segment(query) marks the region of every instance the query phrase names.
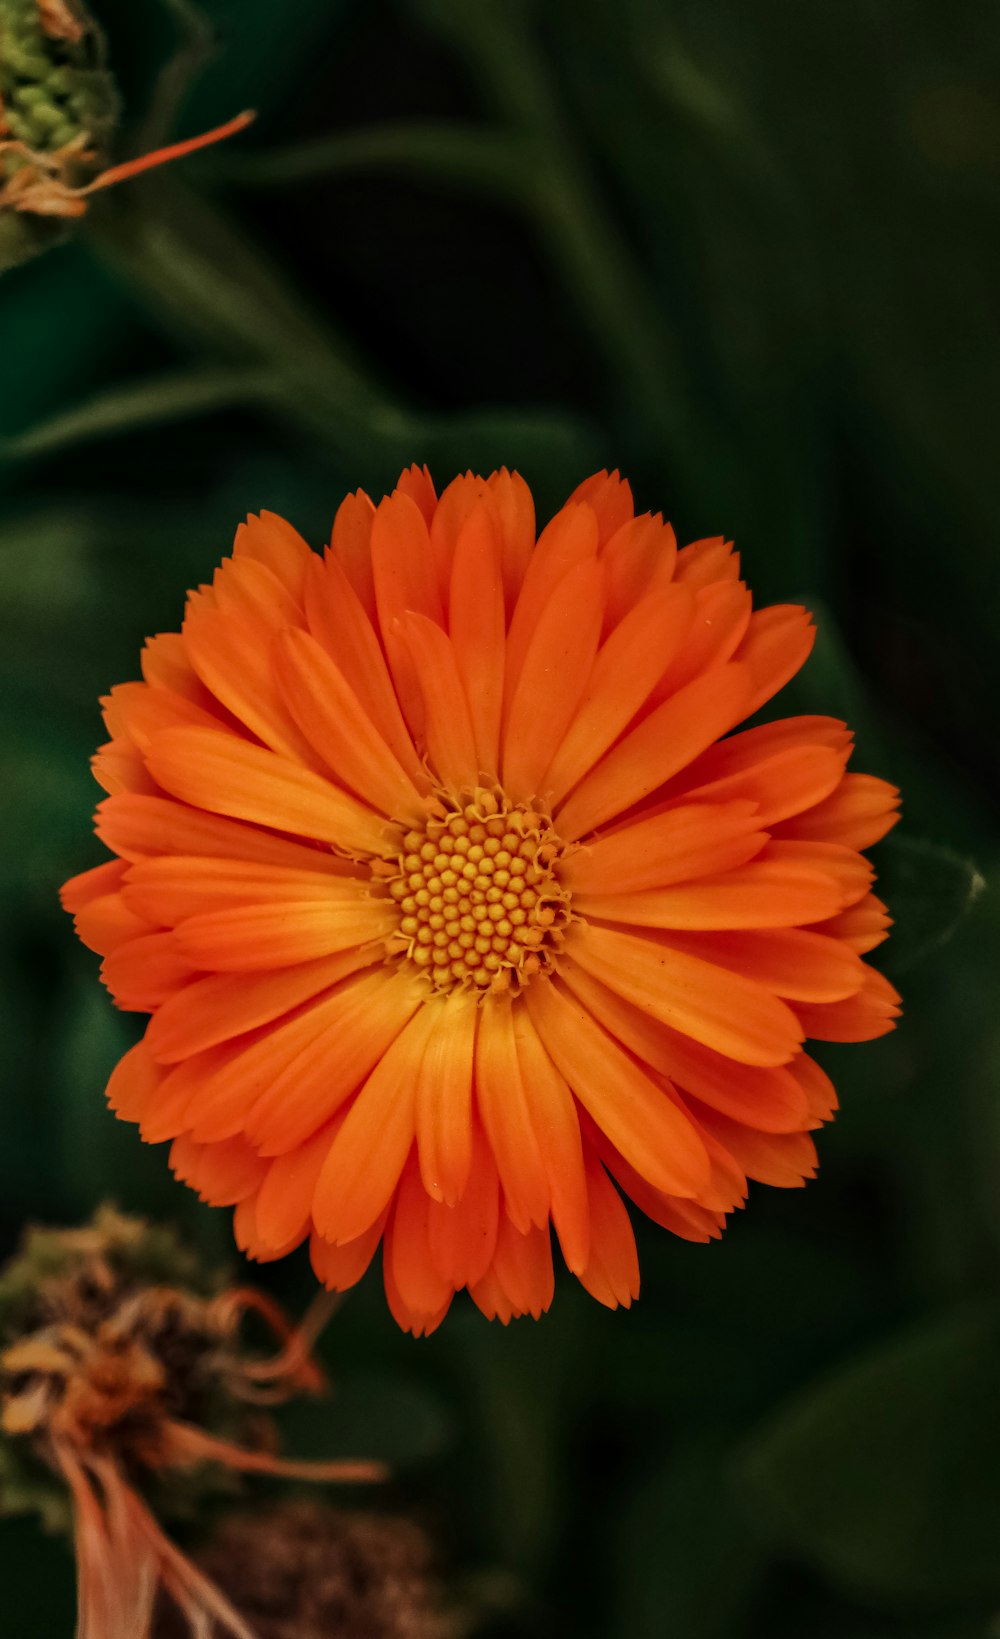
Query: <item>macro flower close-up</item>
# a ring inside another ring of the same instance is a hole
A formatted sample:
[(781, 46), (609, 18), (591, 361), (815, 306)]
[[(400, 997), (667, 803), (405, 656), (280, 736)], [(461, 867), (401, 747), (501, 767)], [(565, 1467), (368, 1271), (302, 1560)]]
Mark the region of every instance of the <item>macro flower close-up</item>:
[(98, 836), (116, 857), (68, 882), (62, 895), (118, 1006), (153, 1018), (110, 1078), (109, 1103), (151, 1143), (171, 1141), (170, 1167), (212, 1205), (234, 1207), (236, 1241), (252, 1259), (275, 1260), (308, 1238), (316, 1277), (333, 1290), (356, 1284), (382, 1242), (385, 1293), (398, 1324), (421, 1335), (436, 1328), (463, 1287), (487, 1317), (539, 1316), (553, 1300), (552, 1225), (566, 1266), (603, 1305), (630, 1305), (640, 1287), (628, 1202), (686, 1241), (715, 1239), (753, 1182), (796, 1187), (816, 1171), (814, 1132), (833, 1116), (838, 1097), (806, 1043), (868, 1040), (891, 1030), (899, 1002), (892, 985), (864, 960), (890, 925), (863, 852), (895, 823), (898, 794), (885, 780), (847, 768), (853, 741), (846, 723), (822, 715), (755, 720), (810, 655), (815, 629), (801, 606), (754, 607), (731, 544), (713, 537), (680, 548), (660, 514), (635, 514), (629, 484), (604, 471), (585, 481), (537, 534), (532, 493), (516, 473), (456, 477), (438, 498), (428, 470), (411, 467), (377, 507), (359, 490), (341, 503), (323, 556), (275, 514), (249, 517), (210, 583), (189, 594), (181, 629), (146, 642), (141, 680), (115, 686), (102, 704), (110, 740), (96, 754)]
[(973, 1), (790, 6), (779, 0), (0, 0), (0, 1546), (0, 1639), (676, 1639), (1000, 1639), (999, 983), (1000, 511), (995, 434), (1000, 10)]

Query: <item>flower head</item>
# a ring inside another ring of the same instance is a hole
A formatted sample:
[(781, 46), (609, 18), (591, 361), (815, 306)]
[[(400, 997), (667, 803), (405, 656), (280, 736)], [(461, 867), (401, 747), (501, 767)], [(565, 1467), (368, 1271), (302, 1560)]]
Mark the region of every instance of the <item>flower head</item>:
[[(50, 1524), (72, 1519), (78, 1563), (80, 1639), (147, 1639), (158, 1587), (168, 1590), (196, 1633), (206, 1634), (214, 1620), (239, 1639), (255, 1638), (230, 1600), (167, 1538), (146, 1498), (152, 1496), (160, 1506), (213, 1489), (222, 1470), (319, 1479), (378, 1479), (379, 1466), (367, 1463), (300, 1463), (275, 1456), (273, 1430), (259, 1407), (322, 1386), (323, 1378), (309, 1356), (313, 1323), (294, 1333), (273, 1301), (248, 1289), (223, 1290), (166, 1231), (106, 1208), (83, 1230), (31, 1230), (22, 1251), (0, 1275), (0, 1512), (37, 1509)], [(278, 1356), (255, 1359), (240, 1336), (242, 1317), (253, 1311), (280, 1340)]]
[[(294, 1499), (260, 1510), (230, 1513), (196, 1557), (197, 1563), (247, 1620), (256, 1639), (461, 1639), (471, 1631), (464, 1612), (448, 1610), (436, 1577), (432, 1544), (420, 1527), (406, 1518), (338, 1510), (310, 1499)], [(166, 1607), (153, 1639), (182, 1639), (175, 1611)]]
[(98, 807), (97, 833), (117, 858), (69, 882), (63, 896), (120, 1007), (154, 1014), (143, 1038), (113, 1073), (109, 1102), (151, 1142), (172, 1140), (171, 1166), (208, 1201), (234, 1206), (237, 1242), (252, 1258), (277, 1258), (308, 1238), (318, 1279), (335, 1290), (357, 1282), (381, 1241), (387, 1300), (402, 1326), (428, 1332), (464, 1286), (487, 1315), (540, 1314), (552, 1297), (551, 1224), (568, 1266), (603, 1304), (628, 1304), (639, 1290), (635, 1244), (623, 1197), (685, 1239), (714, 1238), (752, 1179), (789, 1187), (814, 1173), (813, 1130), (831, 1116), (837, 1099), (805, 1039), (865, 1040), (891, 1029), (899, 998), (862, 958), (888, 930), (862, 850), (893, 825), (898, 793), (881, 780), (845, 771), (852, 739), (843, 722), (809, 715), (734, 731), (802, 666), (814, 638), (806, 611), (788, 605), (754, 611), (730, 545), (712, 538), (681, 549), (659, 516), (635, 517), (628, 484), (604, 472), (583, 483), (537, 538), (530, 490), (516, 474), (456, 478), (438, 500), (428, 473), (412, 467), (376, 509), (362, 492), (344, 500), (322, 559), (278, 516), (250, 517), (211, 584), (190, 594), (182, 631), (148, 641), (140, 681), (116, 687), (104, 703), (110, 738), (93, 765), (109, 797)]

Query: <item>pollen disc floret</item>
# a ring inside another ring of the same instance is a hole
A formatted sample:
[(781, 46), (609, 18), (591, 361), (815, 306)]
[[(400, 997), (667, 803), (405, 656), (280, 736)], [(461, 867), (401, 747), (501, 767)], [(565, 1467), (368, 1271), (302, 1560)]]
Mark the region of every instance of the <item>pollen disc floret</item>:
[(399, 926), (387, 942), (391, 954), (404, 954), (442, 991), (462, 986), (495, 992), (518, 988), (553, 965), (568, 917), (568, 894), (559, 881), (556, 868), (563, 850), (548, 815), (540, 806), (512, 803), (498, 787), (442, 796), (442, 813), (431, 818), (424, 829), (407, 832), (401, 854), (376, 872), (399, 909)]

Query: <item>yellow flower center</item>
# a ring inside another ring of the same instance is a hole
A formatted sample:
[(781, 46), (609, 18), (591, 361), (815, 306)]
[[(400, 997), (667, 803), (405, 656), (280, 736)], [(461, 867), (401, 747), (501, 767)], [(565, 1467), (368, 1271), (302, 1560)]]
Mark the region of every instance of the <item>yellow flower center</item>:
[(560, 946), (569, 911), (569, 896), (555, 873), (563, 850), (546, 813), (529, 805), (512, 803), (500, 789), (442, 795), (439, 813), (405, 835), (401, 854), (376, 868), (383, 887), (399, 908), (399, 927), (388, 939), (389, 952), (410, 959), (440, 990), (472, 985), (484, 992), (517, 988), (550, 966)]

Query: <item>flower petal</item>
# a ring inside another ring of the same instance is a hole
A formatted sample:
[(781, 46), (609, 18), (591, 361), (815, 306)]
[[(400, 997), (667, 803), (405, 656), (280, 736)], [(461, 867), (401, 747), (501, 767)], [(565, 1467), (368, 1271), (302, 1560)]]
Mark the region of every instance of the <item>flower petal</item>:
[(224, 709), (202, 682), (193, 668), (183, 637), (179, 632), (167, 632), (147, 639), (141, 652), (140, 662), (143, 679), (152, 687), (169, 691), (184, 698), (220, 719), (229, 717)]
[(809, 612), (801, 606), (775, 605), (757, 611), (752, 615), (747, 633), (738, 650), (736, 658), (747, 665), (754, 679), (753, 692), (746, 713), (753, 713), (769, 700), (799, 671), (811, 653), (817, 635)]
[(668, 1193), (697, 1197), (707, 1181), (709, 1169), (705, 1150), (694, 1128), (667, 1095), (600, 1026), (576, 998), (551, 981), (534, 984), (525, 993), (525, 1005), (546, 1050), (574, 1094), (608, 1138), (641, 1174)]
[(843, 1001), (827, 1003), (796, 1003), (796, 1011), (808, 1036), (825, 1041), (862, 1041), (876, 1039), (892, 1030), (901, 1005), (899, 994), (885, 976), (874, 970), (868, 969), (863, 987), (853, 996)]
[(852, 849), (865, 849), (880, 841), (897, 822), (900, 797), (898, 789), (882, 779), (858, 773), (847, 773), (831, 793), (804, 812), (800, 811), (782, 825), (779, 834), (783, 838), (840, 843)]
[(305, 1140), (330, 1116), (338, 1110), (376, 1066), (420, 1006), (423, 994), (407, 974), (380, 968), (344, 983), (313, 1010), (313, 1021), (321, 1027), (317, 1034), (306, 1036), (300, 1056), (277, 1069), (269, 1083), (261, 1088), (245, 1115), (245, 1131), (263, 1155), (283, 1154)]
[(78, 937), (87, 948), (102, 956), (108, 956), (121, 947), (154, 931), (156, 924), (138, 914), (126, 904), (121, 891), (89, 899), (74, 915), (74, 927)]
[(841, 897), (841, 908), (845, 908), (867, 895), (874, 878), (874, 869), (870, 861), (856, 851), (838, 842), (786, 840), (778, 836), (768, 844), (761, 857), (787, 867), (819, 872), (828, 876), (836, 885)]
[(869, 893), (836, 916), (816, 925), (815, 930), (829, 935), (842, 941), (859, 954), (864, 955), (884, 941), (892, 924), (892, 920), (885, 905), (873, 893)]
[(592, 508), (597, 518), (599, 529), (599, 544), (605, 543), (625, 524), (633, 517), (634, 507), (631, 487), (616, 469), (610, 473), (605, 469), (592, 475), (581, 483), (571, 495), (566, 505), (585, 503)]
[(574, 963), (565, 962), (560, 975), (584, 1007), (638, 1059), (666, 1076), (684, 1095), (690, 1093), (723, 1112), (769, 1131), (798, 1130), (809, 1124), (807, 1102), (792, 1072), (802, 1054), (780, 1067), (758, 1067), (737, 1062), (662, 1023), (624, 999)]
[(508, 1213), (521, 1232), (547, 1221), (550, 1208), (550, 1195), (547, 1175), (532, 1120), (528, 1092), (524, 1084), (517, 1055), (512, 1002), (506, 997), (490, 996), (480, 1010), (476, 1044), (475, 1067), (477, 1106), (495, 1159)]
[(263, 564), (295, 598), (300, 596), (306, 567), (313, 554), (307, 543), (295, 528), (281, 516), (263, 509), (259, 516), (249, 515), (236, 531), (233, 552), (234, 558), (252, 560)]
[(141, 1040), (126, 1052), (112, 1071), (105, 1094), (110, 1107), (122, 1121), (139, 1122), (152, 1102), (163, 1078), (163, 1072), (155, 1062), (146, 1043)]
[(413, 673), (422, 701), (423, 734), (433, 766), (442, 781), (457, 788), (477, 786), (479, 769), (476, 741), (468, 702), (464, 691), (453, 644), (442, 628), (422, 614), (408, 613), (397, 622), (398, 632), (410, 655)]
[(776, 1187), (797, 1188), (814, 1176), (818, 1165), (815, 1144), (807, 1132), (769, 1133), (734, 1121), (715, 1110), (702, 1106), (693, 1106), (699, 1124), (722, 1144), (748, 1178)]
[[(579, 922), (570, 928), (566, 941), (566, 954), (606, 986), (662, 1022), (739, 1062), (766, 1067), (784, 1064), (796, 1053), (804, 1034), (790, 1008), (758, 983), (671, 948), (669, 944), (607, 928)], [(685, 1193), (662, 1183), (667, 1193)]]
[(316, 901), (347, 906), (364, 899), (369, 891), (367, 882), (324, 870), (324, 856), (315, 854), (315, 869), (303, 870), (283, 865), (181, 855), (164, 855), (143, 859), (130, 866), (122, 892), (125, 904), (138, 915), (162, 926), (172, 926), (191, 916), (235, 905)]
[(420, 1172), (426, 1193), (434, 1199), (453, 1206), (461, 1197), (468, 1181), (471, 1162), (471, 1120), (474, 1050), (478, 1005), (475, 995), (459, 989), (446, 996), (436, 1008), (436, 1022), (421, 1064), (416, 1100), (416, 1131)]
[(153, 736), (167, 727), (198, 726), (220, 729), (220, 721), (209, 712), (179, 695), (162, 688), (152, 688), (140, 681), (115, 686), (101, 702), (103, 720), (111, 738), (128, 740), (144, 752)]
[(836, 1002), (856, 993), (864, 983), (866, 970), (859, 957), (836, 939), (803, 928), (770, 929), (712, 933), (670, 933), (671, 947), (751, 978), (783, 998), (811, 1002)]
[(449, 629), (458, 669), (470, 713), (479, 770), (494, 779), (500, 767), (499, 741), (503, 694), (505, 639), (504, 594), (496, 529), (486, 508), (479, 507), (469, 516), (459, 536), (452, 561), (449, 602)]
[(202, 1200), (214, 1206), (233, 1206), (254, 1193), (264, 1174), (265, 1166), (239, 1134), (219, 1143), (197, 1143), (188, 1133), (177, 1138), (172, 1145), (169, 1164), (176, 1177), (193, 1188)]
[[(365, 491), (359, 490), (342, 500), (335, 516), (330, 543), (330, 555), (369, 619), (376, 619), (376, 607), (370, 538), (376, 509)], [(310, 564), (307, 568), (305, 594), (308, 601), (309, 577), (315, 573)]]
[(837, 788), (843, 777), (843, 755), (831, 747), (819, 746), (788, 747), (759, 762), (703, 785), (690, 785), (685, 781), (684, 800), (700, 802), (724, 802), (736, 799), (753, 801), (757, 807), (759, 823), (769, 828), (821, 801)]
[(529, 560), (508, 630), (505, 676), (505, 715), (514, 693), (533, 632), (554, 588), (575, 565), (597, 555), (598, 525), (594, 511), (587, 505), (566, 505), (551, 521), (542, 533)]
[(501, 552), (501, 562), (507, 618), (512, 615), (535, 545), (535, 511), (530, 489), (521, 476), (503, 467), (486, 481), (497, 514)]
[(844, 905), (844, 893), (835, 879), (815, 864), (771, 855), (772, 843), (747, 863), (716, 874), (658, 889), (626, 894), (578, 894), (574, 899), (574, 909), (584, 916), (636, 926), (667, 929), (714, 930), (793, 927), (827, 918)]
[(233, 1055), (229, 1049), (219, 1049), (198, 1056), (173, 1067), (163, 1067), (167, 1071), (147, 1107), (139, 1116), (140, 1133), (146, 1142), (155, 1143), (176, 1138), (192, 1126), (194, 1105), (202, 1096), (212, 1075), (230, 1064)]
[(351, 1106), (324, 1165), (313, 1196), (313, 1217), (317, 1230), (326, 1239), (341, 1246), (363, 1234), (379, 1216), (392, 1197), (415, 1137), (414, 1105), (420, 1063), (435, 1020), (432, 1005), (419, 1008), (374, 1067)]
[(195, 965), (205, 970), (230, 973), (259, 971), (307, 961), (368, 944), (391, 933), (397, 919), (395, 911), (385, 902), (360, 898), (353, 904), (317, 901), (286, 902), (234, 907), (192, 917), (178, 927), (176, 935), (179, 950)]
[(130, 1011), (150, 1011), (166, 1004), (182, 987), (186, 987), (196, 971), (179, 953), (170, 932), (158, 932), (139, 937), (118, 948), (105, 958), (101, 970), (102, 980), (120, 1008)]
[(465, 1191), (453, 1207), (432, 1199), (429, 1212), (428, 1243), (437, 1268), (455, 1290), (474, 1285), (483, 1278), (492, 1260), (498, 1231), (500, 1191), (497, 1167), (477, 1113), (474, 1109), (471, 1124), (471, 1163)]
[(518, 681), (510, 699), (504, 726), (502, 768), (504, 789), (515, 800), (531, 798), (537, 790), (580, 704), (594, 664), (602, 619), (603, 570), (595, 560), (584, 560), (558, 582), (538, 618), (526, 649)]
[(405, 494), (417, 505), (429, 529), (439, 504), (433, 480), (427, 466), (419, 467), (414, 463), (400, 475), (396, 489)]
[(275, 687), (271, 659), (274, 630), (267, 622), (190, 604), (184, 623), (183, 634), (196, 671), (218, 700), (271, 751), (320, 773), (321, 763), (285, 707)]
[(455, 478), (444, 490), (429, 525), (431, 552), (435, 565), (439, 590), (443, 602), (447, 602), (454, 571), (454, 560), (459, 539), (474, 515), (479, 515), (482, 527), (496, 539), (499, 527), (498, 515), (488, 481), (470, 472)]
[(125, 792), (110, 796), (98, 805), (94, 830), (107, 847), (131, 862), (147, 856), (176, 854), (242, 861), (248, 864), (274, 864), (307, 871), (321, 869), (341, 874), (357, 874), (358, 866), (310, 844), (297, 843), (254, 826), (192, 808), (167, 797)]
[(593, 1150), (624, 1195), (655, 1223), (686, 1240), (703, 1243), (718, 1238), (725, 1223), (725, 1214), (705, 1207), (693, 1201), (671, 1196), (655, 1189), (631, 1167), (596, 1130), (589, 1137)]
[(428, 780), (401, 712), (383, 650), (370, 619), (338, 560), (331, 555), (323, 563), (315, 559), (306, 578), (305, 601), (308, 629), (330, 655), (392, 752), (418, 789), (424, 789)]
[(619, 742), (586, 776), (556, 815), (557, 828), (564, 841), (573, 841), (600, 826), (658, 787), (746, 714), (750, 679), (745, 667), (730, 663), (692, 682), (660, 706)]
[(311, 1201), (319, 1175), (340, 1122), (336, 1119), (322, 1126), (307, 1140), (268, 1162), (257, 1192), (255, 1206), (256, 1233), (260, 1241), (275, 1248), (303, 1239), (311, 1227)]
[(727, 579), (734, 581), (739, 579), (740, 562), (739, 555), (733, 551), (733, 543), (721, 537), (709, 537), (690, 543), (678, 552), (675, 574), (677, 579), (684, 581), (693, 591), (715, 582)]
[(308, 632), (289, 628), (275, 641), (273, 674), (288, 710), (321, 761), (338, 781), (379, 812), (400, 820), (420, 822), (426, 815), (421, 796), (370, 718), (355, 693), (325, 649)]
[(685, 642), (673, 661), (666, 667), (652, 695), (653, 703), (658, 703), (702, 673), (713, 669), (731, 659), (746, 631), (751, 615), (752, 601), (749, 591), (741, 581), (722, 581), (697, 589), (694, 601), (694, 615)]
[(587, 1176), (591, 1233), (591, 1252), (587, 1265), (578, 1277), (587, 1291), (607, 1308), (628, 1307), (639, 1294), (640, 1282), (637, 1251), (628, 1211), (602, 1166), (588, 1153), (587, 1158)]
[(139, 750), (129, 742), (115, 740), (100, 746), (91, 760), (91, 769), (96, 782), (108, 793), (138, 792), (163, 795), (149, 771)]
[(843, 769), (852, 750), (853, 737), (845, 724), (837, 719), (820, 716), (797, 716), (755, 726), (729, 736), (711, 746), (670, 782), (670, 790), (687, 792), (689, 788), (704, 786), (755, 766), (792, 749), (824, 747), (837, 753)]
[(554, 1276), (549, 1228), (534, 1226), (524, 1234), (516, 1228), (504, 1211), (500, 1216), (492, 1269), (511, 1306), (511, 1314), (529, 1314), (537, 1320), (550, 1307), (554, 1293)]
[(340, 1246), (330, 1243), (314, 1231), (310, 1241), (310, 1259), (313, 1270), (321, 1284), (329, 1290), (345, 1291), (357, 1284), (369, 1266), (381, 1240), (387, 1217), (387, 1210), (359, 1237)]
[(116, 859), (106, 861), (71, 878), (60, 889), (60, 900), (65, 910), (72, 915), (94, 901), (115, 893), (122, 887), (126, 871), (126, 864), (121, 860)]
[(151, 771), (164, 789), (195, 807), (325, 841), (358, 853), (380, 853), (386, 842), (386, 823), (382, 818), (317, 773), (293, 763), (267, 749), (242, 742), (224, 733), (194, 728), (169, 730), (156, 737), (146, 758)]
[[(213, 577), (211, 589), (215, 608), (224, 614), (248, 615), (256, 626), (272, 627), (275, 631), (288, 624), (300, 625), (302, 616), (301, 589), (294, 595), (264, 563), (245, 556), (224, 559)], [(299, 573), (296, 577), (301, 584), (305, 573)]]
[(433, 559), (427, 527), (415, 503), (399, 492), (379, 503), (372, 526), (371, 550), (379, 624), (396, 690), (411, 732), (421, 733), (423, 720), (421, 700), (417, 690), (410, 651), (403, 639), (399, 624), (408, 612), (418, 612), (442, 628), (444, 616), (436, 565)]
[(625, 522), (608, 541), (601, 551), (601, 560), (606, 572), (607, 586), (604, 634), (613, 631), (635, 606), (648, 595), (663, 588), (672, 582), (677, 553), (676, 540), (672, 526), (664, 523), (661, 515), (646, 514)]
[(147, 1042), (159, 1061), (170, 1064), (275, 1020), (383, 955), (381, 946), (353, 949), (277, 972), (267, 972), (254, 976), (226, 973), (199, 978), (164, 1002), (147, 1028)]
[(746, 801), (727, 804), (683, 804), (647, 819), (640, 818), (624, 823), (619, 829), (595, 836), (568, 857), (560, 869), (561, 879), (574, 895), (601, 894), (601, 889), (613, 882), (617, 897), (729, 870), (746, 863), (764, 846), (768, 836), (759, 829), (754, 806)]
[(651, 593), (625, 615), (598, 652), (579, 707), (554, 754), (540, 785), (553, 804), (560, 803), (570, 789), (589, 771), (641, 708), (688, 628), (694, 608), (690, 594), (684, 587), (666, 586)]
[(423, 1186), (415, 1159), (412, 1155), (403, 1170), (395, 1195), (394, 1204), (385, 1235), (384, 1261), (405, 1308), (417, 1313), (432, 1315), (448, 1305), (454, 1288), (441, 1274), (431, 1254), (429, 1242), (429, 1221), (431, 1201)]
[(572, 1093), (542, 1045), (526, 1008), (514, 1009), (514, 1024), (518, 1061), (549, 1186), (552, 1216), (567, 1267), (576, 1274), (586, 1265), (589, 1255), (589, 1209), (579, 1122)]

